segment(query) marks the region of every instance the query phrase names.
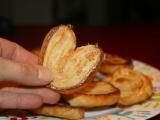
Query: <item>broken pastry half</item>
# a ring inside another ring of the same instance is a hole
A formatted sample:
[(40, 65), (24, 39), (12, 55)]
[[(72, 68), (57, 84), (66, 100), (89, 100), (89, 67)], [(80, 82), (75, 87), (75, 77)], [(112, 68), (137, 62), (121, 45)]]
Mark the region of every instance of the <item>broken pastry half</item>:
[(80, 89), (77, 88), (81, 88), (92, 79), (91, 75), (92, 76), (96, 69), (99, 65), (101, 61), (102, 55), (102, 51), (95, 45), (89, 45), (78, 47), (76, 49), (76, 37), (72, 29), (72, 25), (62, 25), (55, 28), (51, 29), (45, 38), (41, 49), (41, 57), (43, 62), (43, 66), (47, 67), (49, 70), (53, 72), (54, 76), (54, 80), (51, 82), (50, 87), (55, 90), (59, 92), (64, 94), (68, 94), (76, 91)]

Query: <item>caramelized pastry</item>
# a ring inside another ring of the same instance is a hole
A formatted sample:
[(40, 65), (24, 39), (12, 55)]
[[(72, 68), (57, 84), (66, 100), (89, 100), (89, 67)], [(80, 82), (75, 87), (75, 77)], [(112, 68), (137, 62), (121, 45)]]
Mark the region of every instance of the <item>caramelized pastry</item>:
[(121, 57), (117, 55), (114, 55), (106, 53), (103, 59), (102, 64), (100, 67), (99, 71), (103, 73), (111, 75), (112, 74), (118, 69), (121, 68), (130, 68), (132, 69), (133, 67), (132, 60)]
[(91, 80), (93, 74), (94, 74), (97, 67), (100, 63), (101, 62), (102, 54), (101, 50), (95, 45), (89, 45), (83, 46), (76, 48), (76, 38), (74, 33), (72, 30), (71, 26), (66, 26), (62, 25), (60, 26), (55, 28), (50, 30), (50, 31), (45, 38), (42, 47), (41, 51), (41, 55), (43, 62), (43, 66), (47, 67), (49, 70), (53, 72), (54, 76), (54, 80), (51, 82), (50, 87), (55, 90), (61, 93), (65, 94), (69, 94), (78, 90), (79, 90), (79, 88), (83, 87), (83, 85)]
[(110, 83), (115, 87), (119, 89), (120, 91), (120, 98), (118, 102), (121, 105), (132, 105), (141, 102), (145, 101), (147, 99), (152, 96), (152, 85), (151, 81), (149, 77), (141, 73), (137, 72), (127, 68), (122, 68), (124, 69), (119, 69), (114, 73), (113, 78)]
[(37, 109), (31, 111), (37, 114), (51, 116), (52, 116), (68, 119), (80, 119), (84, 117), (84, 109), (78, 108), (76, 108), (62, 104), (59, 104), (55, 105), (44, 105)]

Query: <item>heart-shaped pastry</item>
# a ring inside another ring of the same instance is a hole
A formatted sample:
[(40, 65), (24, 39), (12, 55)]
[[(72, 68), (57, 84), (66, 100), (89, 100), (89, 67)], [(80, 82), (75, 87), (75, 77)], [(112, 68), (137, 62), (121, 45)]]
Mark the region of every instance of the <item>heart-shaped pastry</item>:
[(92, 77), (91, 77), (99, 64), (100, 64), (102, 56), (102, 51), (95, 45), (89, 45), (83, 46), (76, 48), (76, 38), (71, 26), (69, 25), (62, 25), (57, 27), (50, 30), (50, 31), (45, 38), (42, 47), (41, 51), (41, 55), (43, 62), (43, 66), (47, 67), (49, 70), (53, 72), (54, 78), (50, 85), (51, 88), (65, 94), (72, 93), (70, 92), (76, 91), (83, 86), (89, 81), (90, 81)]

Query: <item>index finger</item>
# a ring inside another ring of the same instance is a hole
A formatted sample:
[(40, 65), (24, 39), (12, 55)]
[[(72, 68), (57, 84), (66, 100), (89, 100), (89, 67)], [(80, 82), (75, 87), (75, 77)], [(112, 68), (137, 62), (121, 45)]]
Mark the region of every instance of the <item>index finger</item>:
[(0, 56), (6, 58), (14, 60), (19, 62), (23, 62), (33, 64), (38, 64), (39, 60), (39, 58), (35, 55), (31, 53), (22, 47), (15, 43), (2, 38), (0, 38)]
[(45, 85), (51, 82), (53, 79), (52, 73), (47, 69), (41, 66), (37, 65), (28, 64), (17, 62), (16, 62), (6, 59), (0, 57), (0, 81), (9, 81), (18, 83), (23, 85), (32, 86), (40, 86)]

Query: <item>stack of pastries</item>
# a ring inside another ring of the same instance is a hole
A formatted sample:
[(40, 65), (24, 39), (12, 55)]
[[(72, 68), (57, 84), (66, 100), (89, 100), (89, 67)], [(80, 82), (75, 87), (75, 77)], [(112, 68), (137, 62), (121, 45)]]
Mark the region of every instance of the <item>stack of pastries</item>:
[(51, 29), (45, 38), (40, 53), (38, 49), (33, 52), (40, 55), (42, 62), (41, 64), (54, 73), (54, 80), (50, 83), (49, 87), (62, 95), (62, 97), (59, 103), (55, 105), (44, 105), (40, 108), (33, 110), (33, 112), (39, 114), (43, 115), (54, 116), (69, 119), (80, 119), (84, 117), (85, 110), (93, 109), (99, 107), (118, 105), (123, 106), (127, 106), (139, 103), (144, 101), (148, 99), (152, 96), (152, 85), (151, 78), (144, 74), (139, 72), (135, 71), (131, 60), (115, 55), (105, 53), (96, 45), (89, 45), (78, 47), (76, 47), (76, 38), (71, 25), (62, 25)]

